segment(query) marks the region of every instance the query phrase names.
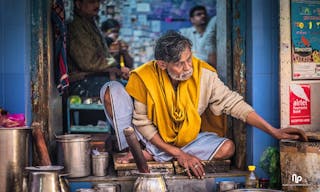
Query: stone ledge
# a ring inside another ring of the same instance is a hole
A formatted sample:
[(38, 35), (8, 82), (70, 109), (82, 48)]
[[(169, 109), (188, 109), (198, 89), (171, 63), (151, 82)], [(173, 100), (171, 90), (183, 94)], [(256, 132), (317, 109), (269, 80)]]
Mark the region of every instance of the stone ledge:
[[(109, 175), (101, 177), (93, 176), (92, 176), (77, 178), (69, 178), (67, 179), (71, 182), (103, 182), (122, 181), (133, 181), (138, 177), (136, 176), (122, 176)], [(204, 180), (205, 179), (211, 178), (230, 177), (240, 177), (245, 176), (249, 173), (246, 171), (235, 170), (231, 170), (227, 172), (217, 173), (206, 173)], [(185, 180), (183, 179), (190, 180), (199, 180), (197, 179), (189, 179), (188, 176), (182, 175), (165, 175), (165, 178), (171, 180)]]
[[(249, 173), (245, 171), (233, 170), (223, 173), (207, 173), (204, 179), (189, 179), (189, 177), (182, 175), (167, 175), (164, 177), (166, 182), (167, 187), (169, 192), (189, 192), (200, 191), (207, 192), (217, 191), (217, 186), (216, 181), (220, 179), (235, 180), (245, 180), (245, 176)], [(121, 177), (113, 175), (108, 175), (110, 176), (100, 177), (91, 176), (80, 178), (70, 178), (68, 179), (73, 188), (76, 188), (76, 186), (81, 186), (80, 183), (85, 183), (89, 186), (92, 187), (99, 183), (110, 183), (118, 186), (121, 188), (121, 192), (128, 192), (132, 191), (134, 184), (136, 180), (137, 176), (125, 176)]]

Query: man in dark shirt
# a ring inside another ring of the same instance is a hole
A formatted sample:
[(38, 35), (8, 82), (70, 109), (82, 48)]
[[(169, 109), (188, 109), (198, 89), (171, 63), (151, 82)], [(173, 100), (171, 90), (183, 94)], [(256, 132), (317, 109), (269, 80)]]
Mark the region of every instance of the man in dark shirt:
[(68, 65), (70, 73), (70, 88), (69, 92), (84, 97), (98, 97), (100, 89), (105, 82), (109, 80), (107, 72), (117, 72), (127, 77), (130, 70), (126, 67), (122, 67), (120, 70), (116, 67), (118, 64), (115, 59), (111, 55), (100, 30), (97, 26), (95, 19), (98, 14), (100, 4), (100, 0), (74, 0), (74, 17), (72, 21), (68, 26), (68, 41), (67, 45), (68, 57)]

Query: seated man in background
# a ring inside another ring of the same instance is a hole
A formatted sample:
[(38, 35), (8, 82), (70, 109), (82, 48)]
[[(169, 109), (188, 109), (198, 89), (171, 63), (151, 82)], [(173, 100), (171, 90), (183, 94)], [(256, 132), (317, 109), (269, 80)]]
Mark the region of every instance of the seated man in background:
[[(128, 127), (133, 125), (145, 146), (144, 154), (148, 160), (153, 159), (160, 162), (176, 159), (180, 165), (184, 167), (189, 177), (195, 176), (201, 179), (205, 174), (202, 160), (225, 159), (229, 158), (234, 154), (235, 148), (234, 143), (229, 139), (221, 137), (215, 133), (217, 128), (212, 126), (211, 120), (222, 114), (228, 114), (264, 131), (277, 139), (296, 139), (307, 140), (305, 133), (301, 129), (291, 128), (279, 129), (275, 128), (258, 115), (250, 105), (245, 102), (242, 96), (226, 87), (219, 78), (214, 68), (205, 62), (192, 56), (192, 42), (177, 32), (169, 31), (157, 40), (155, 48), (155, 59), (142, 65), (131, 72), (130, 77), (125, 89), (121, 90), (121, 85), (117, 83), (108, 83), (101, 89), (100, 96), (105, 106), (107, 117), (111, 119), (114, 117), (122, 122), (122, 126), (113, 125), (115, 129)], [(125, 143), (124, 138), (119, 138), (119, 141)], [(208, 132), (201, 130), (211, 130), (215, 132)], [(129, 154), (126, 158), (133, 158)]]
[(128, 77), (129, 69), (126, 67), (122, 67), (121, 71), (116, 67), (118, 64), (112, 55), (111, 55), (99, 28), (98, 28), (95, 20), (98, 14), (100, 4), (100, 0), (74, 0), (74, 17), (72, 21), (68, 26), (68, 40), (67, 44), (68, 60), (68, 65), (70, 73), (70, 87), (69, 94), (76, 94), (83, 97), (98, 97), (100, 88), (105, 82), (109, 80), (108, 73), (111, 72), (115, 72), (121, 74), (126, 78)]
[(122, 67), (126, 66), (124, 67), (132, 68), (133, 66), (133, 59), (130, 55), (128, 51), (128, 44), (123, 41), (119, 39), (120, 28), (120, 24), (117, 20), (113, 19), (108, 19), (102, 23), (101, 27), (101, 31), (102, 31), (105, 38), (106, 43), (109, 48), (109, 51), (111, 54), (116, 60), (120, 65)]
[(188, 28), (181, 28), (180, 30), (181, 34), (190, 39), (193, 43), (192, 50), (194, 56), (200, 59), (205, 61), (214, 67), (216, 67), (216, 16), (213, 17), (209, 20), (206, 8), (200, 5), (192, 7), (189, 13), (189, 18), (192, 26)]

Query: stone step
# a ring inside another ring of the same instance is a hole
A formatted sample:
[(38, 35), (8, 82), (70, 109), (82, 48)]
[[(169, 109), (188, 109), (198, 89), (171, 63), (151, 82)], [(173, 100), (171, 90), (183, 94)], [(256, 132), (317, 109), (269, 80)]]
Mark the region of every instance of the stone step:
[[(229, 170), (228, 172), (214, 173), (207, 173), (204, 179), (190, 179), (184, 175), (164, 175), (165, 180), (167, 185), (168, 191), (173, 192), (181, 192), (181, 191), (185, 192), (204, 191), (202, 192), (208, 191), (212, 192), (217, 190), (216, 182), (223, 180), (245, 181), (245, 176), (249, 173), (245, 171), (233, 170)], [(80, 178), (72, 178), (68, 179), (72, 188), (75, 189), (81, 183), (86, 183), (88, 187), (93, 186), (98, 183), (111, 183), (120, 186), (122, 192), (128, 192), (132, 191), (133, 185), (137, 177), (136, 175), (126, 176), (121, 176), (109, 175), (104, 177), (97, 177), (91, 176)]]

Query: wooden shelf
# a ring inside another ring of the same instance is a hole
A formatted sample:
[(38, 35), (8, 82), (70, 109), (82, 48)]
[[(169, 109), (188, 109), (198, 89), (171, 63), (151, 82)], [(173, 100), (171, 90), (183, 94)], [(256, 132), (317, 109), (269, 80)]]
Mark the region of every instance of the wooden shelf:
[(109, 125), (105, 126), (101, 126), (85, 125), (74, 125), (70, 126), (70, 131), (73, 132), (110, 132), (110, 127)]
[[(105, 118), (104, 111), (104, 107), (103, 105), (98, 103), (86, 104), (71, 104), (68, 100), (67, 113), (68, 129), (68, 133), (103, 133), (110, 132), (111, 130), (111, 126), (107, 121), (106, 125), (100, 126), (102, 125), (95, 125), (99, 121), (106, 121), (106, 116)], [(78, 113), (78, 119), (75, 123), (74, 114)]]
[(71, 104), (69, 105), (70, 109), (88, 110), (104, 110), (104, 108), (102, 104)]

